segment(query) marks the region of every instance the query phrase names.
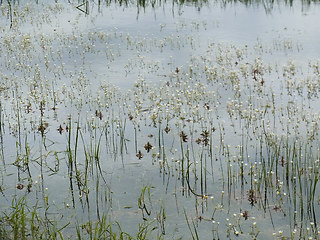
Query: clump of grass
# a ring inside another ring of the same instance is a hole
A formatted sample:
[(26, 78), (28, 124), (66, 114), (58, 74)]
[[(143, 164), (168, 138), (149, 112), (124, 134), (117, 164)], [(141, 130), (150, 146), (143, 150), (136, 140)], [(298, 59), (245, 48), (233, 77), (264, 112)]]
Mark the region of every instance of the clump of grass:
[(35, 206), (28, 206), (25, 195), (24, 197), (18, 198), (14, 198), (12, 201), (12, 205), (10, 211), (2, 212), (1, 215), (0, 236), (5, 237), (2, 239), (35, 239), (40, 237), (50, 239), (62, 239), (62, 231), (70, 224), (68, 223), (61, 227), (57, 228), (57, 222), (51, 220), (46, 217), (41, 217), (41, 214), (39, 214), (39, 208), (37, 203)]
[(138, 239), (136, 240), (157, 239), (164, 239), (160, 236), (153, 235), (154, 230), (156, 229), (154, 226), (154, 220), (150, 221), (144, 220), (143, 223), (137, 223), (137, 230), (135, 236), (129, 234), (129, 233), (125, 232), (123, 228), (119, 222), (113, 221), (109, 222), (107, 214), (104, 214), (99, 221), (95, 222), (97, 223), (90, 222), (80, 225), (78, 224), (76, 225), (77, 239), (81, 240), (82, 239), (87, 239), (88, 235), (91, 240), (107, 239), (118, 240), (118, 239), (129, 240)]

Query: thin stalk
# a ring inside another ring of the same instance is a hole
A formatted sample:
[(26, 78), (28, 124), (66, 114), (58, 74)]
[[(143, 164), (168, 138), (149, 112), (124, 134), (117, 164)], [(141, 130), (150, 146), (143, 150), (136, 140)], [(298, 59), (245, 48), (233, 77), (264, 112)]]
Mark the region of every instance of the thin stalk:
[(71, 117), (69, 121), (69, 125), (68, 140), (67, 150), (68, 160), (68, 167), (69, 179), (70, 191), (71, 191), (73, 207), (75, 207), (74, 191), (73, 184), (73, 158), (71, 146), (72, 126), (71, 119)]
[(182, 182), (182, 186), (183, 190), (182, 191), (182, 195), (184, 195), (184, 177), (185, 179), (184, 172), (184, 158), (183, 143), (182, 139), (180, 136), (180, 140), (181, 154), (181, 173), (182, 177), (181, 178)]
[(2, 112), (2, 103), (0, 100), (0, 138), (1, 154), (0, 152), (1, 156), (4, 169), (5, 172), (6, 170), (6, 166), (4, 154), (3, 141), (3, 131), (2, 127), (3, 129), (2, 115), (3, 117)]

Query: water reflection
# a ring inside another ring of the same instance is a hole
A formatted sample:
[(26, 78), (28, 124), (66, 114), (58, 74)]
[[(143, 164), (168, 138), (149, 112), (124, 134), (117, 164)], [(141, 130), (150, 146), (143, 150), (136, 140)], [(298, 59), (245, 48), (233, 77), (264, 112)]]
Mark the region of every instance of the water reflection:
[[(237, 4), (235, 3), (243, 4), (247, 6), (251, 6), (253, 5), (258, 6), (262, 5), (265, 9), (272, 10), (274, 6), (284, 5), (292, 7), (296, 1), (290, 0), (278, 1), (280, 0), (216, 0), (212, 1), (204, 0), (174, 0), (170, 1), (166, 0), (140, 0), (136, 1), (132, 0), (98, 0), (98, 4), (106, 4), (107, 6), (112, 4), (116, 4), (127, 7), (136, 5), (139, 8), (143, 8), (143, 9), (151, 7), (152, 8), (161, 6), (165, 4), (172, 3), (173, 5), (186, 6), (194, 6), (200, 9), (201, 7), (208, 6), (208, 4), (215, 5), (220, 4), (221, 6), (225, 6), (228, 4)], [(301, 4), (306, 7), (312, 4), (318, 4), (320, 0), (300, 0)]]
[(301, 12), (307, 12), (313, 4), (319, 4), (320, 0), (302, 0), (298, 1), (288, 0), (281, 1), (277, 0), (216, 0), (212, 1), (204, 0), (170, 0), (172, 1), (164, 0), (140, 0), (136, 1), (130, 0), (93, 0), (89, 1), (78, 1), (79, 5), (77, 7), (78, 9), (86, 14), (89, 14), (89, 7), (91, 3), (97, 4), (100, 10), (105, 6), (109, 7), (112, 5), (116, 5), (121, 7), (128, 8), (136, 7), (137, 11), (137, 18), (141, 14), (152, 9), (154, 10), (163, 7), (163, 11), (165, 8), (165, 6), (171, 5), (171, 12), (173, 16), (177, 13), (179, 15), (183, 15), (185, 7), (193, 7), (199, 12), (206, 8), (227, 8), (234, 5), (244, 6), (250, 8), (260, 8), (264, 9), (265, 14), (271, 14), (275, 11), (282, 9), (291, 8), (300, 9)]

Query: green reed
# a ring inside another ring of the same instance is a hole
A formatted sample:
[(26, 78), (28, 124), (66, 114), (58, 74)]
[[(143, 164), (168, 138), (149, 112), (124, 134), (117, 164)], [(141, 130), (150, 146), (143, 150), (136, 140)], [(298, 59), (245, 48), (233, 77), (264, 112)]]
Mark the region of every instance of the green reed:
[(141, 211), (143, 219), (147, 219), (146, 218), (144, 214), (148, 214), (146, 215), (149, 216), (151, 215), (151, 211), (150, 207), (152, 206), (151, 199), (151, 195), (150, 191), (151, 187), (149, 186), (144, 186), (141, 191), (140, 196), (138, 199), (138, 206)]
[(189, 230), (192, 238), (194, 240), (196, 239), (199, 240), (199, 238), (196, 226), (195, 225), (193, 220), (190, 221), (192, 221), (192, 225), (193, 229), (191, 228), (187, 214), (185, 208), (183, 208), (184, 210), (184, 214), (187, 224)]
[(73, 119), (69, 118), (68, 128), (67, 143), (67, 149), (66, 151), (68, 159), (68, 166), (69, 184), (70, 190), (72, 198), (72, 202), (74, 208), (75, 206), (74, 188), (73, 185), (74, 163), (74, 159), (72, 151), (72, 120)]
[(3, 116), (2, 101), (0, 99), (0, 143), (1, 149), (0, 156), (2, 160), (4, 170), (5, 168), (6, 170), (5, 158), (4, 153), (3, 142), (4, 144), (3, 139), (3, 133), (4, 129)]

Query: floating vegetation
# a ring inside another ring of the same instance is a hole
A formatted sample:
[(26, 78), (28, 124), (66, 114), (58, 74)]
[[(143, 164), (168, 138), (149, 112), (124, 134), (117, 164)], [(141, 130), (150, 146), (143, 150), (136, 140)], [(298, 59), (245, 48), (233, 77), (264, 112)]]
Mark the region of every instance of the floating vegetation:
[[(320, 196), (319, 185), (320, 150), (319, 145), (319, 97), (320, 81), (319, 60), (311, 47), (312, 39), (301, 39), (303, 35), (312, 36), (310, 30), (294, 29), (290, 25), (260, 32), (254, 32), (251, 40), (224, 36), (220, 26), (227, 24), (214, 14), (201, 16), (200, 12), (210, 8), (212, 2), (204, 1), (138, 1), (138, 8), (146, 11), (132, 14), (133, 1), (85, 1), (70, 3), (54, 2), (50, 3), (3, 1), (1, 5), (0, 62), (0, 239), (7, 239), (194, 239), (317, 239), (320, 229), (318, 225)], [(232, 19), (239, 20), (234, 14), (239, 6), (236, 1), (219, 1), (225, 8), (211, 8), (219, 17), (232, 7)], [(244, 5), (253, 6), (265, 17), (262, 1), (243, 1)], [(299, 6), (314, 5), (318, 11), (317, 2), (302, 1)], [(172, 10), (172, 19), (165, 15), (167, 9)], [(285, 8), (292, 3), (276, 3)], [(157, 18), (149, 18), (149, 8)], [(185, 18), (184, 11), (188, 14), (194, 18)]]

